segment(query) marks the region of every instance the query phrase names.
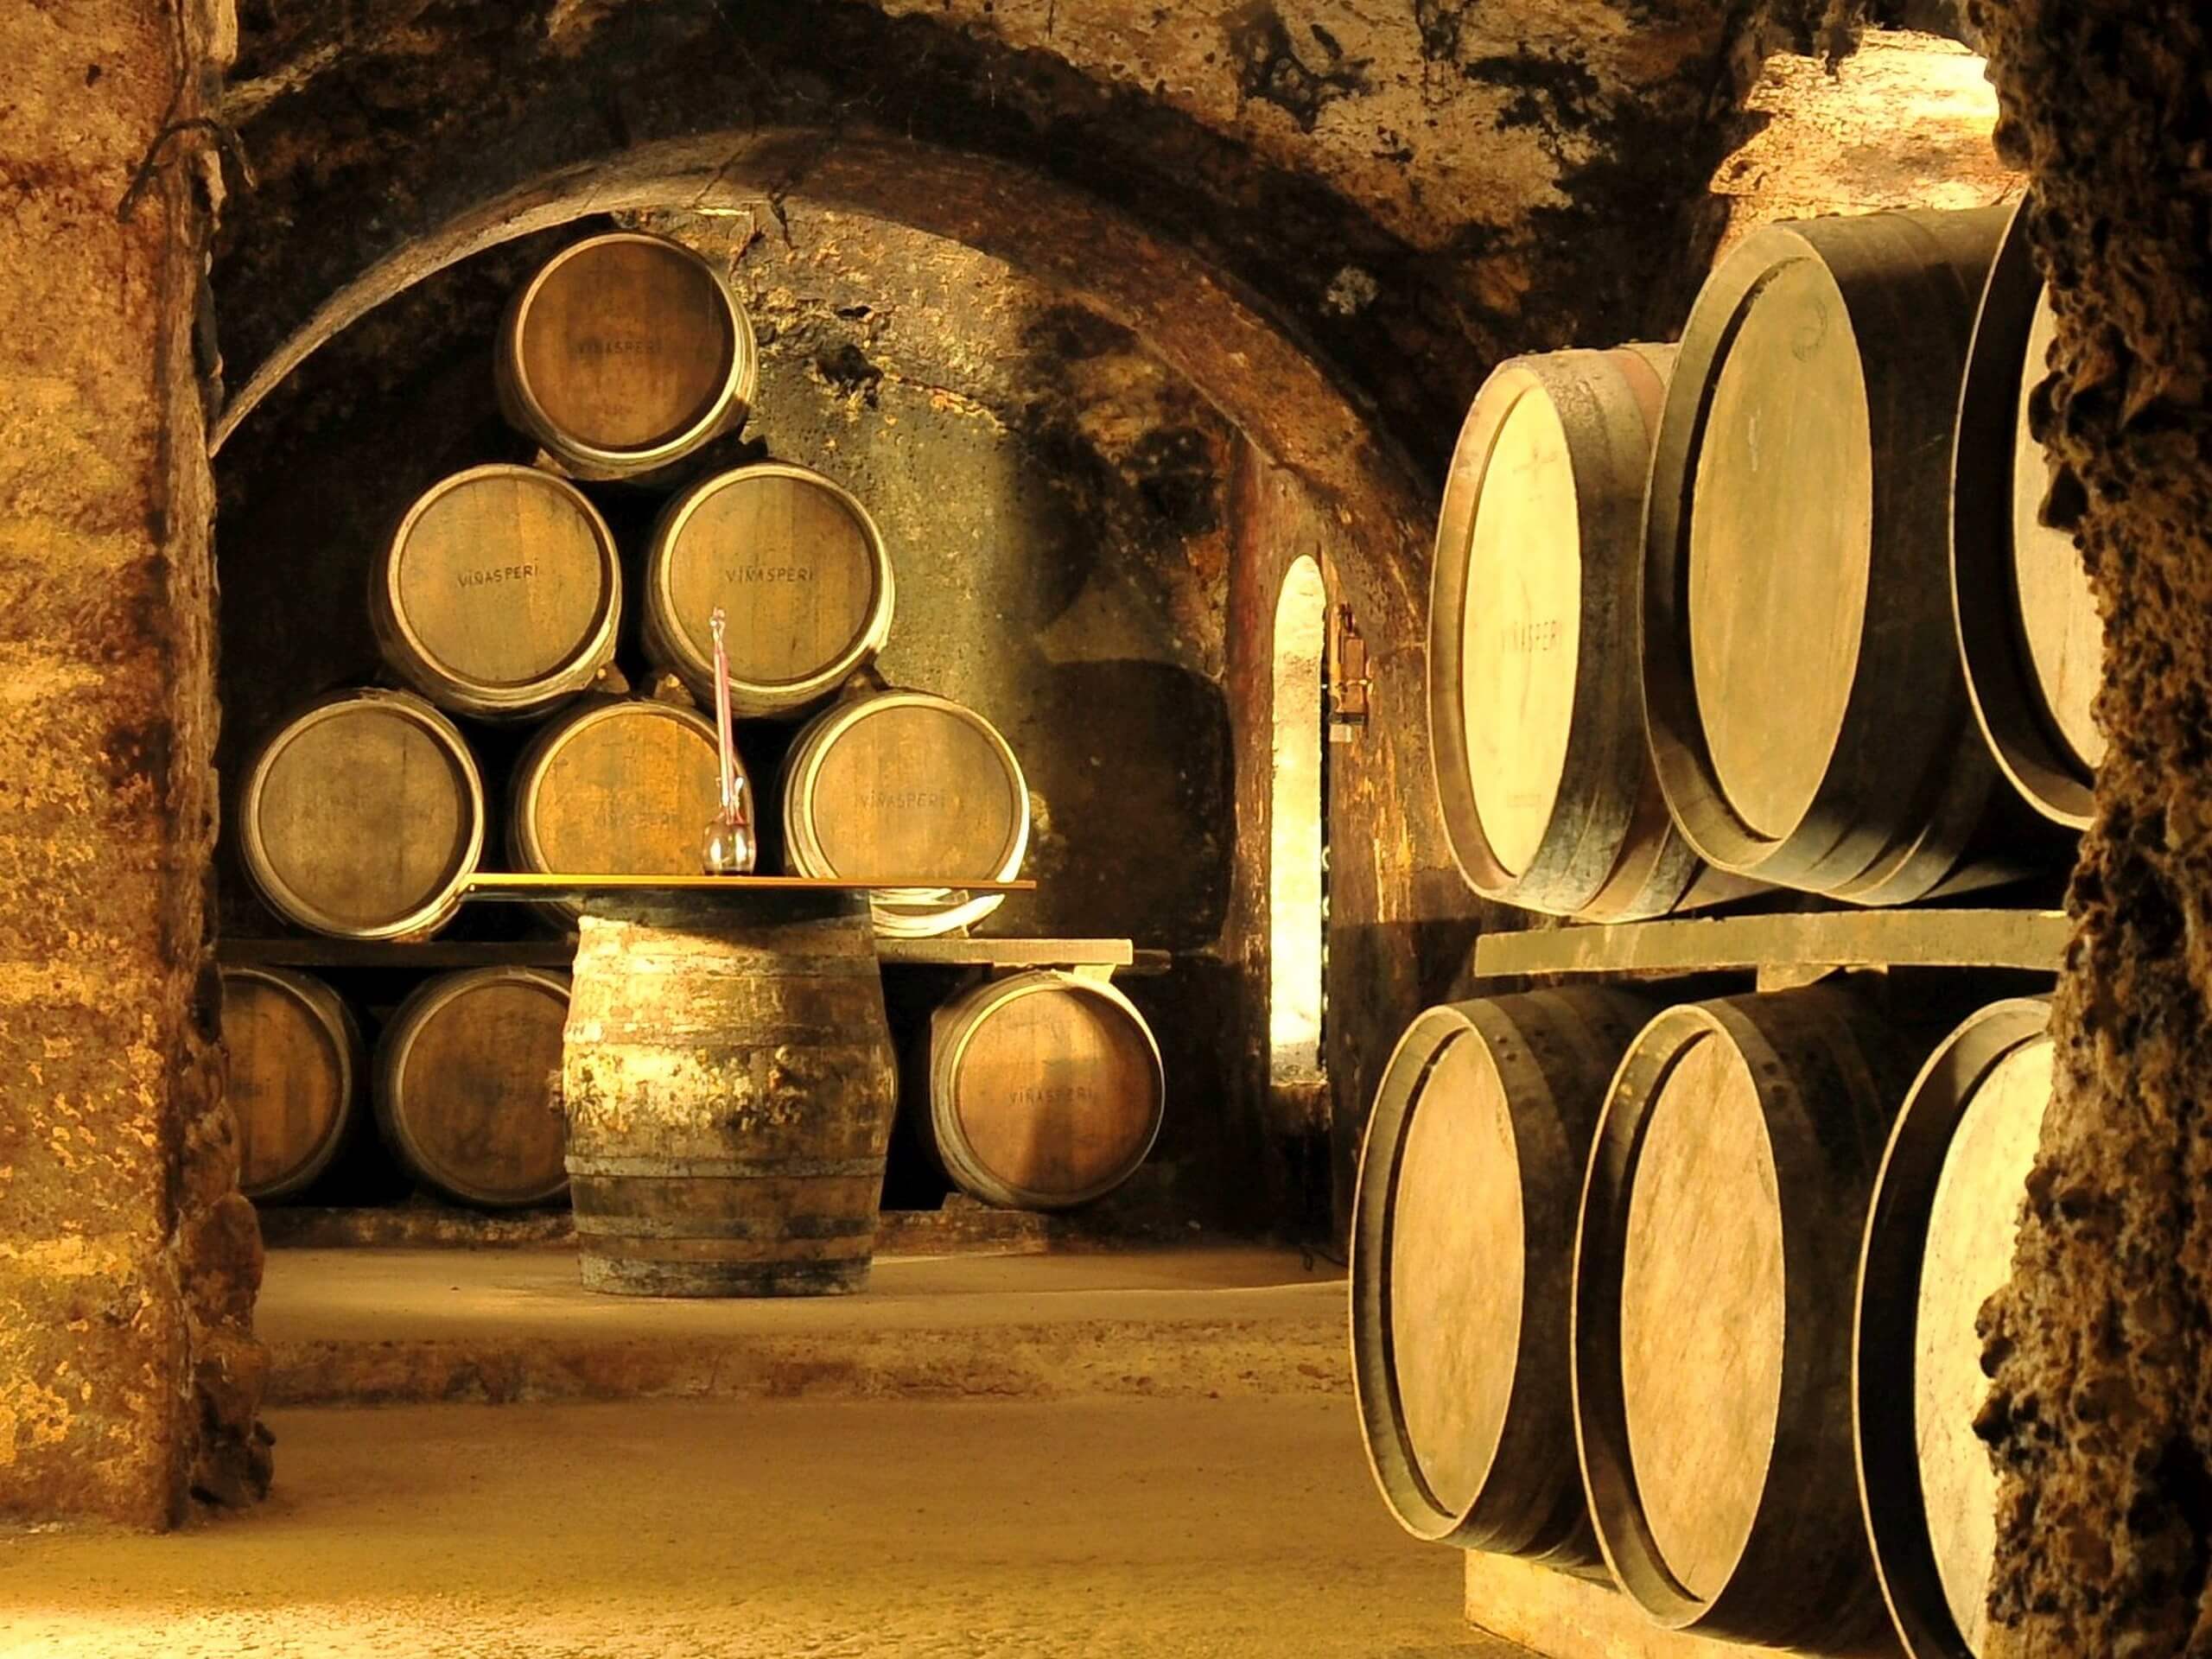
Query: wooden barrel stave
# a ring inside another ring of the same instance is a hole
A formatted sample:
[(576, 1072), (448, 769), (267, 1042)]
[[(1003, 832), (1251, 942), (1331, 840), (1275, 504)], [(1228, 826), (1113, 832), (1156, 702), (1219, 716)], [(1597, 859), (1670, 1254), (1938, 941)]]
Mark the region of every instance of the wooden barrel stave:
[(1950, 1659), (1982, 1653), (1997, 1503), (1996, 1474), (1972, 1427), (1987, 1389), (1977, 1314), (1984, 1300), (2008, 1279), (2014, 1237), (2051, 1079), (2047, 1000), (2026, 997), (1995, 1003), (1970, 1017), (1940, 1046), (1913, 1084), (1886, 1149), (1862, 1241), (1853, 1334), (1853, 1429), (1859, 1491), (1874, 1559), (1896, 1630), (1910, 1659)]
[(613, 658), (621, 610), (621, 576), (613, 536), (597, 510), (572, 484), (536, 468), (496, 464), (473, 467), (433, 484), (405, 512), (370, 578), (368, 610), (380, 652), (396, 674), (420, 694), (448, 710), (489, 721), (537, 715), (588, 688)]
[[(2039, 868), (2051, 849), (1981, 835), (2000, 790), (1994, 766), (1974, 735), (1948, 602), (1948, 437), (1974, 301), (2003, 227), (2004, 209), (1889, 214), (1768, 226), (1753, 234), (1713, 273), (1693, 310), (1659, 429), (1645, 520), (1642, 673), (1654, 759), (1676, 823), (1708, 862), (1741, 874), (1869, 904), (1897, 903)], [(1767, 357), (1788, 358), (1801, 327), (1824, 341), (1818, 397), (1777, 381), (1772, 397), (1834, 416), (1815, 451), (1769, 431), (1761, 449), (1753, 391), (1714, 415), (1740, 340), (1767, 339)], [(1805, 505), (1777, 480), (1855, 475), (1859, 487), (1831, 486), (1824, 531), (1798, 524)], [(1767, 660), (1786, 664), (1808, 686), (1774, 678)], [(1827, 624), (1826, 636), (1801, 639), (1808, 617)], [(1778, 308), (1752, 327), (1763, 301)]]
[(405, 692), (366, 690), (339, 693), (310, 704), (272, 734), (249, 766), (238, 816), (241, 857), (257, 891), (279, 914), (312, 931), (339, 938), (391, 939), (432, 933), (449, 922), (482, 852), (486, 812), (482, 779), (459, 728), (426, 701)]
[(1599, 1543), (1620, 1586), (1660, 1624), (1748, 1642), (1852, 1653), (1879, 1646), (1885, 1623), (1858, 1504), (1847, 1418), (1852, 1265), (1886, 1128), (1911, 1077), (1909, 1050), (1847, 992), (1820, 986), (1754, 997), (1724, 998), (1667, 1010), (1638, 1035), (1616, 1075), (1593, 1144), (1578, 1225), (1573, 1334), (1575, 1408), (1584, 1481)]
[(1959, 405), (1952, 473), (1951, 589), (1955, 630), (1975, 714), (1994, 760), (2024, 801), (2044, 817), (2074, 830), (2086, 828), (2093, 813), (2094, 772), (2105, 746), (2094, 721), (2094, 699), (2101, 666), (2101, 622), (2072, 535), (2038, 522), (2049, 478), (2044, 455), (2028, 427), (2030, 394), (2044, 377), (2054, 326), (2048, 293), (2036, 273), (2027, 237), (2029, 214), (2024, 197), (2010, 224), (1983, 292)]
[(670, 501), (656, 524), (646, 562), (642, 632), (648, 654), (683, 680), (703, 704), (715, 696), (709, 616), (717, 604), (725, 609), (731, 706), (741, 715), (791, 719), (833, 695), (847, 679), (868, 666), (887, 637), (896, 606), (893, 571), (880, 531), (861, 501), (832, 480), (806, 468), (782, 462), (761, 462), (709, 477)]
[[(1611, 989), (1577, 988), (1479, 1000), (1428, 1009), (1408, 1027), (1389, 1058), (1367, 1129), (1355, 1203), (1351, 1279), (1355, 1382), (1370, 1465), (1393, 1514), (1414, 1536), (1579, 1567), (1599, 1560), (1576, 1475), (1567, 1366), (1574, 1210), (1588, 1147), (1614, 1066), (1652, 1010), (1643, 999)], [(1426, 1142), (1435, 1149), (1423, 1174), (1416, 1132), (1435, 1104), (1453, 1109)], [(1408, 1230), (1443, 1241), (1437, 1249), (1416, 1248)]]
[(868, 1271), (896, 1086), (880, 981), (865, 911), (851, 894), (748, 895), (744, 901), (601, 900), (582, 918), (563, 1065), (569, 1174), (587, 1288), (651, 1295), (808, 1295), (861, 1288)]
[(758, 384), (758, 353), (749, 320), (721, 271), (689, 249), (665, 238), (625, 231), (585, 238), (555, 254), (512, 298), (503, 319), (494, 366), (500, 404), (506, 418), (577, 477), (627, 477), (674, 462), (743, 420)]
[(1141, 1013), (1112, 985), (1054, 970), (1033, 970), (981, 983), (936, 1011), (930, 1025), (929, 1111), (918, 1116), (929, 1145), (955, 1185), (988, 1203), (1016, 1209), (1065, 1210), (1096, 1200), (1122, 1184), (1140, 1166), (1156, 1140), (1165, 1108), (1164, 1080), (1158, 1046)]
[(556, 1081), (569, 990), (562, 976), (533, 968), (486, 967), (427, 979), (403, 1003), (378, 1039), (373, 1104), (380, 1134), (397, 1161), (422, 1182), (456, 1202), (493, 1210), (550, 1204), (568, 1190)]
[[(1529, 908), (1606, 921), (1640, 918), (1749, 891), (1751, 883), (1700, 881), (1702, 863), (1674, 827), (1651, 771), (1632, 674), (1643, 484), (1674, 352), (1670, 346), (1631, 345), (1605, 352), (1567, 351), (1509, 360), (1491, 375), (1471, 404), (1459, 441), (1440, 512), (1431, 587), (1427, 690), (1433, 772), (1455, 861), (1477, 892)], [(1548, 676), (1538, 670), (1547, 658), (1562, 664)]]
[(291, 1197), (307, 1188), (331, 1165), (346, 1139), (364, 1069), (362, 1037), (351, 1010), (327, 984), (303, 973), (258, 965), (225, 968), (223, 1037), (228, 1059), (226, 1093), (239, 1131), (240, 1192), (258, 1203)]

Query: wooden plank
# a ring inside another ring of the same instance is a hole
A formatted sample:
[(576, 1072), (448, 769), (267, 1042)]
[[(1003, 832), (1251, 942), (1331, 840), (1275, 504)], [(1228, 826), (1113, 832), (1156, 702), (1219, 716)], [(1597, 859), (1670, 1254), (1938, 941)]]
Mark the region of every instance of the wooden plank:
[[(1604, 1578), (1577, 1576), (1541, 1567), (1511, 1556), (1468, 1550), (1465, 1567), (1465, 1614), (1470, 1624), (1550, 1659), (1744, 1659), (1748, 1653), (1790, 1650), (1747, 1648), (1741, 1644), (1659, 1626)], [(1886, 1638), (1862, 1649), (1868, 1656), (1903, 1659), (1903, 1649)]]
[(1034, 967), (1129, 967), (1137, 954), (1128, 939), (1084, 938), (1074, 939), (971, 938), (877, 938), (878, 958), (887, 963), (967, 965), (1018, 968)]
[(1484, 935), (1475, 947), (1474, 970), (1478, 977), (1547, 974), (1675, 972), (1803, 966), (1848, 967), (1877, 966), (1983, 967), (2056, 971), (2070, 931), (2064, 914), (2044, 910), (1867, 910), (1670, 919), (1609, 926), (1576, 926)]
[[(565, 969), (572, 963), (577, 944), (574, 934), (519, 941), (354, 941), (308, 937), (218, 939), (214, 952), (220, 964), (333, 968), (455, 969), (489, 966), (531, 966)], [(1128, 939), (1013, 938), (945, 938), (921, 939), (877, 939), (878, 958), (887, 965), (1100, 968), (1143, 974), (1165, 973), (1173, 964), (1168, 951), (1135, 948)]]
[[(945, 884), (927, 878), (874, 879), (865, 881), (785, 875), (697, 876), (509, 872), (479, 872), (467, 878), (461, 893), (464, 899), (544, 900), (554, 899), (629, 893), (715, 893), (732, 895), (754, 892), (791, 891), (873, 892), (906, 889), (941, 890)], [(1010, 893), (1035, 891), (1037, 884), (1033, 879), (1002, 881), (966, 881), (956, 890), (976, 893)]]

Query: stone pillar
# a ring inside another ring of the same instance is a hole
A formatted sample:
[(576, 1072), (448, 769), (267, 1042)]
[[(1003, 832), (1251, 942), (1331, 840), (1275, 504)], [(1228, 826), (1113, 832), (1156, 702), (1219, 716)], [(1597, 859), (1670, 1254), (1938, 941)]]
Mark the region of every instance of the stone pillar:
[[(260, 1375), (249, 1325), (261, 1253), (253, 1213), (237, 1192), (236, 1133), (222, 1102), (202, 900), (215, 826), (209, 480), (193, 334), (218, 177), (204, 127), (163, 128), (206, 116), (213, 69), (229, 53), (228, 0), (76, 0), (68, 5), (0, 5), (0, 56), (9, 66), (0, 245), (0, 1513), (102, 1517), (150, 1528), (174, 1523), (194, 1491), (234, 1499), (266, 1487), (267, 1453), (253, 1427)], [(149, 154), (159, 163), (123, 208)]]
[(1999, 148), (2030, 171), (2043, 214), (2036, 251), (2051, 282), (2058, 326), (2053, 377), (2037, 395), (2038, 430), (2061, 467), (2049, 505), (2054, 522), (2075, 524), (2107, 624), (2107, 669), (2097, 715), (2111, 744), (2097, 784), (2097, 815), (2070, 893), (2076, 931), (2054, 1015), (2061, 1064), (2009, 1287), (1983, 1313), (1998, 1387), (1981, 1423), (2002, 1474), (1989, 1659), (2098, 1654), (2135, 1659), (2204, 1650), (2212, 1531), (2212, 16), (2198, 0), (2009, 0), (1977, 5), (2002, 104)]

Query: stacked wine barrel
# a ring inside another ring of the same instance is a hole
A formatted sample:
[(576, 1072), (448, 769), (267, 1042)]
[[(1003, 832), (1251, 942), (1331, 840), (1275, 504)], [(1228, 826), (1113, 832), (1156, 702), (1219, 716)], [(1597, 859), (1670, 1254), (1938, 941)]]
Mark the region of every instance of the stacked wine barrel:
[[(729, 702), (738, 717), (798, 725), (780, 780), (785, 865), (791, 874), (902, 883), (871, 894), (877, 932), (914, 938), (980, 923), (1001, 902), (963, 885), (1014, 878), (1028, 850), (1028, 788), (1013, 747), (983, 715), (943, 696), (865, 683), (894, 622), (895, 582), (887, 540), (862, 502), (830, 477), (779, 460), (709, 471), (668, 495), (633, 565), (582, 481), (645, 486), (746, 419), (760, 373), (751, 326), (721, 270), (671, 240), (622, 231), (563, 248), (518, 292), (503, 321), (495, 360), (500, 407), (540, 450), (537, 465), (484, 463), (438, 480), (399, 512), (367, 582), (367, 614), (391, 683), (329, 691), (283, 720), (249, 760), (234, 819), (239, 861), (268, 906), (297, 928), (346, 940), (422, 941), (450, 924), (471, 874), (499, 850), (520, 871), (694, 875), (720, 788), (713, 612), (724, 612)], [(427, 983), (393, 1015), (374, 1056), (373, 1121), (394, 1154), (423, 1185), (460, 1202), (493, 1206), (553, 1201), (564, 1192), (553, 1089), (564, 982), (521, 969)], [(1116, 1183), (1142, 1155), (1158, 1117), (1157, 1054), (1136, 1011), (1104, 991), (1054, 988), (977, 1013), (943, 1138), (956, 1179), (1007, 1203), (1077, 1203)], [(235, 1090), (251, 1119), (250, 1192), (274, 1198), (304, 1189), (345, 1140), (365, 1067), (355, 1020), (326, 987), (278, 970), (233, 978)], [(1003, 1160), (990, 1118), (1011, 1098), (1031, 1101), (1039, 1138)], [(639, 697), (617, 662), (627, 602), (658, 693)], [(502, 788), (478, 757), (531, 724)]]
[(1561, 352), (1503, 364), (1478, 392), (1459, 438), (1440, 516), (1428, 620), (1429, 729), (1439, 808), (1463, 874), (1485, 897), (1586, 921), (1630, 921), (1783, 887), (1868, 906), (1909, 903), (2062, 869), (2087, 811), (2101, 741), (2092, 715), (2101, 626), (2071, 537), (2047, 525), (2034, 397), (2049, 345), (2050, 308), (2029, 266), (2022, 209), (1897, 213), (1769, 226), (1745, 239), (1710, 275), (1675, 346)]
[(1352, 1329), (1360, 1411), (1371, 1465), (1390, 1509), (1414, 1535), (1611, 1577), (1655, 1624), (1758, 1645), (1839, 1654), (1878, 1651), (1888, 1624), (1917, 1659), (1980, 1655), (1994, 1536), (1995, 1478), (1974, 1426), (1986, 1386), (1978, 1311), (2005, 1277), (2053, 1068), (2042, 999), (1993, 1003), (1940, 1039), (1895, 1027), (1852, 989), (1821, 986), (1656, 1009), (1640, 995), (1601, 988), (1510, 995), (1428, 1009), (1409, 1027), (1387, 1066), (1362, 1154), (1352, 1238)]

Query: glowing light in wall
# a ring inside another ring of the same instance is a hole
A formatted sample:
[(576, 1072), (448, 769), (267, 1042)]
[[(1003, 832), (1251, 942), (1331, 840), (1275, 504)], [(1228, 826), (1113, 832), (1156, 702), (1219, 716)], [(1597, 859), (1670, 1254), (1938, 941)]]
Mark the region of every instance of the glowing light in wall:
[(1318, 1080), (1322, 1076), (1321, 1039), (1325, 927), (1323, 772), (1323, 661), (1328, 597), (1319, 567), (1312, 556), (1301, 556), (1291, 564), (1281, 591), (1274, 623), (1273, 756), (1269, 893), (1271, 1076), (1277, 1084)]

